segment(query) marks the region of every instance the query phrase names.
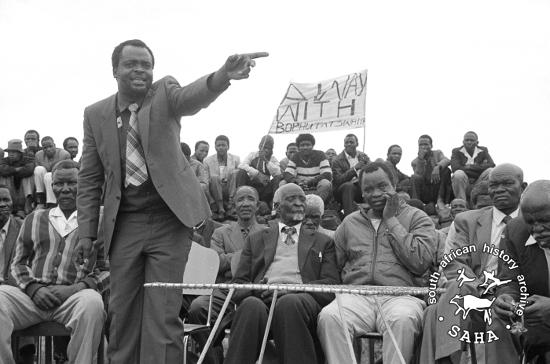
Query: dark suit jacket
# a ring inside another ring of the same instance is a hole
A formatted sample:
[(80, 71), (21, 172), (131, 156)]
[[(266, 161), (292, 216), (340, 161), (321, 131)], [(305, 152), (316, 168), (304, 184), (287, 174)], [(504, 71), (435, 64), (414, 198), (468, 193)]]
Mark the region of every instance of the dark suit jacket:
[(504, 280), (510, 279), (513, 281), (508, 284), (501, 286), (497, 289), (497, 294), (507, 293), (518, 299), (520, 294), (517, 275), (524, 275), (527, 288), (529, 294), (550, 297), (549, 286), (549, 268), (543, 249), (538, 244), (524, 245), (528, 242), (530, 235), (528, 228), (522, 217), (517, 217), (510, 221), (507, 225), (504, 232), (504, 237), (501, 243), (501, 247), (505, 249), (507, 254), (517, 263), (518, 268), (514, 269), (510, 269), (508, 264), (503, 263), (502, 259), (499, 259), (499, 279)]
[[(185, 226), (192, 227), (211, 215), (208, 205), (197, 179), (180, 149), (180, 116), (194, 114), (214, 101), (220, 93), (214, 93), (208, 89), (206, 76), (184, 87), (180, 86), (174, 78), (168, 76), (154, 83), (146, 96), (138, 113), (138, 125), (150, 178), (159, 194), (172, 211)], [(120, 203), (122, 184), (125, 176), (121, 176), (120, 152), (116, 121), (116, 94), (85, 108), (84, 114), (84, 139), (81, 169), (79, 173), (77, 202), (79, 227), (82, 238), (95, 238), (97, 233), (100, 201), (102, 187), (105, 181), (104, 216), (105, 249), (108, 253)]]
[[(340, 284), (340, 276), (337, 269), (335, 248), (333, 240), (328, 236), (302, 227), (299, 237), (298, 246), (298, 261), (303, 284)], [(247, 236), (233, 283), (259, 283), (263, 279), (268, 268), (273, 261), (279, 237), (278, 222), (270, 222), (269, 228)], [(322, 307), (334, 300), (334, 294), (318, 293), (310, 293)], [(253, 294), (251, 291), (240, 290), (235, 292), (234, 299), (236, 303)]]
[(476, 147), (482, 150), (476, 157), (474, 160), (474, 165), (465, 171), (465, 167), (467, 160), (466, 156), (461, 152), (462, 147), (453, 148), (451, 158), (451, 168), (453, 172), (459, 170), (463, 170), (468, 176), (468, 177), (477, 179), (485, 169), (495, 167), (495, 164), (492, 159), (488, 151), (488, 148), (481, 146)]
[[(354, 170), (350, 169), (350, 165), (347, 159), (344, 150), (339, 155), (334, 158), (332, 162), (333, 184), (333, 190), (337, 190), (340, 185), (344, 183), (352, 180), (356, 175)], [(357, 150), (357, 156), (359, 160), (364, 159), (368, 162), (370, 158), (364, 153)]]
[(4, 260), (4, 271), (0, 273), (0, 283), (11, 284), (9, 285), (17, 286), (16, 282), (10, 271), (11, 263), (15, 255), (15, 245), (20, 229), (21, 225), (21, 221), (11, 216), (8, 231), (6, 238), (4, 242), (4, 256), (0, 258)]

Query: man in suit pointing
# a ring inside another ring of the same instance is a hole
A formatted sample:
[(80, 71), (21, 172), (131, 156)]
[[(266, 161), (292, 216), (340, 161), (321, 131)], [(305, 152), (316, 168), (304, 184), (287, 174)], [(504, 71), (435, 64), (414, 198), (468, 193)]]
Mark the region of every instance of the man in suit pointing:
[(118, 93), (87, 107), (84, 113), (84, 138), (81, 170), (79, 174), (77, 203), (80, 240), (77, 248), (83, 261), (89, 256), (97, 230), (102, 191), (104, 196), (105, 249), (109, 254), (112, 281), (109, 308), (111, 320), (108, 355), (112, 364), (125, 363), (169, 363), (182, 362), (183, 347), (182, 343), (183, 327), (178, 317), (182, 297), (177, 290), (143, 289), (144, 282), (181, 282), (190, 247), (191, 228), (209, 216), (210, 212), (197, 180), (180, 150), (180, 116), (191, 115), (206, 107), (228, 88), (231, 80), (247, 78), (255, 58), (268, 56), (266, 52), (230, 56), (219, 70), (182, 88), (172, 76), (165, 77), (153, 83), (154, 56), (148, 46), (140, 40), (130, 40), (117, 45), (112, 54), (113, 75), (118, 85)]

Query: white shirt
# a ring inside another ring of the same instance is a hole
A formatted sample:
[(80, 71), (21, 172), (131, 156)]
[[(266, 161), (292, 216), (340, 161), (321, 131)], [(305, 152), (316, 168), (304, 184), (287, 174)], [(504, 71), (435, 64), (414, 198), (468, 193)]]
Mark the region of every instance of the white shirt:
[[(503, 232), (506, 226), (503, 220), (507, 215), (502, 212), (494, 207), (493, 208), (493, 214), (491, 230), (491, 242), (495, 247), (499, 248), (500, 242), (503, 236)], [(490, 254), (485, 268), (488, 273), (492, 271), (497, 272), (498, 262), (498, 256)], [(507, 216), (513, 218), (518, 216), (519, 209), (517, 209)]]
[(7, 221), (3, 226), (0, 231), (0, 281), (1, 283), (3, 273), (5, 268), (4, 266), (5, 262), (4, 251), (4, 244), (8, 231), (11, 217), (10, 219), (9, 217)]
[[(350, 156), (347, 152), (344, 151), (346, 158), (351, 168), (354, 168), (359, 162), (358, 158), (358, 154), (356, 151), (356, 156), (354, 157)], [(354, 183), (358, 180), (357, 177), (358, 176), (356, 176), (352, 178), (351, 182)], [(358, 174), (357, 170), (356, 173), (357, 174)]]
[(467, 158), (466, 165), (471, 165), (475, 164), (475, 161), (474, 160), (477, 156), (482, 150), (476, 146), (475, 148), (472, 156), (466, 151), (465, 147), (462, 147), (460, 150), (466, 157)]
[[(542, 248), (539, 244), (539, 248), (543, 250), (544, 251), (547, 262), (548, 270), (549, 278), (548, 276), (549, 282), (549, 291), (550, 289), (550, 248)], [(538, 244), (537, 242), (532, 235), (531, 235), (525, 244), (525, 246), (534, 245), (534, 244)]]
[(77, 209), (70, 215), (68, 219), (67, 219), (62, 211), (59, 207), (54, 207), (49, 212), (49, 220), (52, 225), (59, 234), (63, 237), (67, 236), (69, 234), (78, 227), (77, 216)]

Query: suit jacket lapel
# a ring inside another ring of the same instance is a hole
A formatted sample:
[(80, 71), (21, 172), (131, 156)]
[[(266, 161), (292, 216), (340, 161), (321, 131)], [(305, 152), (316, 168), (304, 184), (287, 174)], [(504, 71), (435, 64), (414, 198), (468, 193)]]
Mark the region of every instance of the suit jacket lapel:
[[(477, 238), (476, 247), (479, 253), (483, 252), (483, 246), (486, 242), (490, 247), (491, 243), (492, 219), (493, 217), (492, 208), (483, 213), (480, 217), (477, 222), (476, 237)], [(477, 254), (473, 256), (481, 256), (481, 269), (485, 269), (489, 254), (488, 254)]]
[(235, 251), (243, 249), (244, 245), (244, 239), (239, 226), (236, 222), (235, 223), (231, 225), (230, 239), (229, 239), (232, 246), (232, 247)]
[(277, 246), (278, 242), (279, 235), (278, 228), (278, 223), (270, 223), (270, 228), (266, 230), (263, 236), (264, 240), (264, 274), (267, 269), (273, 261)]
[(103, 121), (101, 129), (104, 141), (103, 146), (106, 150), (106, 155), (108, 156), (115, 179), (115, 185), (118, 186), (121, 184), (121, 179), (120, 150), (117, 126), (116, 117), (116, 95), (112, 95), (107, 101), (103, 115)]
[(314, 243), (314, 232), (308, 229), (305, 229), (302, 227), (300, 234), (298, 245), (298, 264), (301, 273), (303, 271), (303, 267), (306, 261), (307, 256)]
[(142, 104), (142, 106), (138, 113), (138, 123), (139, 133), (141, 141), (142, 146), (146, 157), (148, 153), (148, 151), (150, 116), (151, 103), (153, 92), (151, 88), (147, 94)]

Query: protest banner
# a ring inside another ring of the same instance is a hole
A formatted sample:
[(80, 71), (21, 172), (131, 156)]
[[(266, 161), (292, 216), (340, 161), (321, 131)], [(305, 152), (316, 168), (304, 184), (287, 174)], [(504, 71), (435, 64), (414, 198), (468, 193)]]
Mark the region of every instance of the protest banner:
[(353, 73), (312, 84), (300, 83), (290, 83), (279, 106), (269, 131), (270, 134), (312, 133), (340, 129), (346, 129), (363, 128), (365, 124), (365, 109), (367, 69), (359, 72)]

